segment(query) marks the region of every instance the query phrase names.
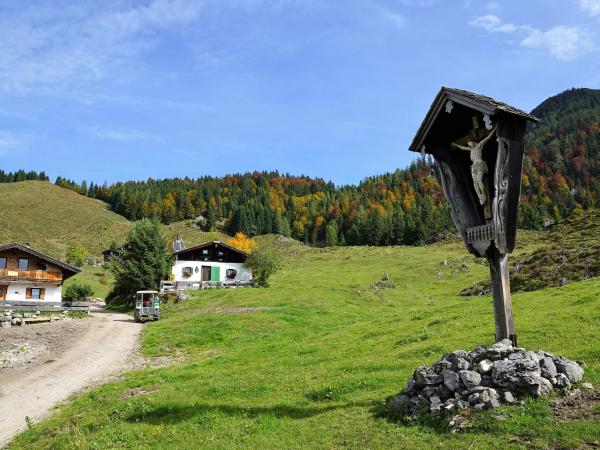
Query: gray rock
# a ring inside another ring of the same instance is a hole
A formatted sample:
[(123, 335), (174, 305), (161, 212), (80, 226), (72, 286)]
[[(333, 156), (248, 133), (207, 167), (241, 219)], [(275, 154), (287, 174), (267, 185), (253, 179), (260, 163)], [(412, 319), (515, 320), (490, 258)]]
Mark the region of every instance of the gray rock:
[(394, 411), (405, 411), (406, 409), (410, 404), (410, 398), (406, 395), (402, 394), (392, 397), (392, 398), (389, 402), (389, 408), (393, 410)]
[(478, 372), (474, 371), (466, 370), (461, 370), (459, 373), (462, 382), (466, 388), (471, 388), (479, 385), (481, 381), (481, 376)]
[(403, 391), (404, 394), (411, 395), (416, 392), (415, 381), (412, 379), (410, 379), (407, 383)]
[(500, 397), (499, 396), (496, 390), (492, 388), (488, 388), (480, 393), (480, 401), (484, 403), (487, 403), (492, 400), (496, 400)]
[(552, 383), (544, 377), (539, 376), (537, 379), (537, 384), (532, 384), (529, 391), (531, 394), (538, 397), (543, 395), (547, 395), (551, 391), (553, 387)]
[(431, 405), (438, 404), (442, 403), (441, 399), (438, 396), (434, 395), (429, 398), (429, 400)]
[(541, 369), (541, 375), (545, 378), (550, 379), (556, 377), (558, 372), (556, 366), (553, 361), (551, 357), (544, 357), (539, 360), (539, 364)]
[(493, 367), (493, 362), (488, 359), (484, 359), (479, 362), (476, 369), (478, 372), (483, 374), (491, 371)]
[(459, 409), (466, 409), (471, 405), (466, 401), (462, 400), (458, 400), (456, 403), (456, 408)]
[(471, 366), (471, 365), (466, 359), (462, 358), (458, 358), (453, 365), (453, 370), (457, 371), (464, 370), (468, 370)]
[(594, 388), (593, 384), (591, 383), (583, 383), (582, 382), (581, 387), (587, 390), (593, 390)]
[(539, 361), (544, 357), (537, 352), (530, 351), (526, 351), (526, 357), (534, 361), (539, 363)]
[(492, 349), (503, 352), (510, 352), (514, 350), (514, 348), (512, 342), (508, 339), (504, 339), (502, 340), (497, 342), (492, 345), (491, 348)]
[(441, 376), (433, 372), (429, 367), (425, 366), (420, 366), (415, 372), (413, 376), (417, 387), (422, 387), (428, 385), (433, 385), (438, 384), (442, 380)]
[(485, 408), (487, 409), (491, 409), (499, 407), (500, 405), (499, 401), (496, 399), (492, 399), (485, 403)]
[(474, 404), (480, 403), (480, 393), (476, 392), (471, 394), (470, 394), (467, 400), (471, 405), (476, 405)]
[(557, 370), (560, 374), (561, 373), (565, 374), (571, 383), (577, 383), (582, 381), (584, 372), (580, 365), (575, 362), (563, 357), (558, 356), (553, 359)]
[(568, 378), (565, 374), (561, 373), (559, 373), (556, 377), (556, 381), (555, 386), (560, 389), (565, 389), (570, 388), (571, 384)]
[(511, 404), (515, 403), (515, 399), (513, 395), (510, 391), (504, 391), (502, 397), (505, 403)]
[(460, 387), (460, 379), (458, 374), (452, 371), (445, 370), (447, 371), (442, 372), (443, 382), (445, 386), (449, 391), (454, 392)]
[(475, 411), (476, 410), (481, 410), (485, 409), (486, 405), (485, 403), (479, 403), (474, 406)]

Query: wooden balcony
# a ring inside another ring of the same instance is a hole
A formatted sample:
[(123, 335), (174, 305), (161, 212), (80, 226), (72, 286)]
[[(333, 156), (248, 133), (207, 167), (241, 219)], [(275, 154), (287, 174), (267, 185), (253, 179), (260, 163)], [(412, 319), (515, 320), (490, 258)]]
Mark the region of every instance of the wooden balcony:
[(63, 278), (62, 273), (50, 272), (38, 270), (22, 270), (0, 269), (0, 281), (17, 281), (41, 283), (62, 284)]

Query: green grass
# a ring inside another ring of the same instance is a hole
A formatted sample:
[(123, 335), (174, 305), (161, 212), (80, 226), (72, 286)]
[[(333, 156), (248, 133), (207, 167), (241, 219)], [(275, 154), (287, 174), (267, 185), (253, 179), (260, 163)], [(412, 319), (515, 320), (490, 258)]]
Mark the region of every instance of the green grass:
[(76, 282), (90, 285), (94, 291), (93, 298), (98, 298), (105, 299), (112, 288), (114, 281), (112, 274), (108, 270), (101, 266), (92, 266), (86, 265), (81, 268), (80, 273), (66, 280), (63, 287), (63, 294), (66, 287)]
[[(384, 416), (384, 399), (399, 392), (417, 365), (435, 362), (444, 352), (494, 341), (491, 297), (461, 298), (456, 295), (460, 288), (484, 277), (487, 267), (471, 263), (460, 271), (442, 261), (463, 259), (466, 250), (457, 242), (423, 247), (296, 249), (267, 289), (242, 289), (199, 292), (188, 302), (165, 306), (162, 320), (145, 325), (142, 352), (148, 358), (170, 356), (185, 363), (128, 373), (118, 382), (113, 382), (76, 397), (72, 403), (61, 407), (55, 414), (18, 437), (9, 447), (14, 449), (199, 448), (382, 448), (518, 448), (523, 446), (570, 448), (600, 440), (600, 422), (583, 420), (563, 421), (553, 418), (546, 400), (528, 402), (525, 407), (500, 409), (508, 418), (500, 422), (492, 417), (500, 411), (472, 414), (467, 432), (449, 434), (437, 420), (395, 423)], [(562, 287), (514, 295), (515, 317), (520, 344), (531, 349), (541, 348), (586, 362), (586, 379), (600, 384), (600, 280), (594, 279)], [(397, 288), (375, 290), (370, 286), (387, 271)]]
[[(78, 243), (83, 244), (91, 256), (100, 258), (102, 251), (107, 250), (113, 240), (119, 244), (123, 243), (132, 223), (125, 218), (111, 211), (106, 203), (80, 195), (70, 190), (56, 186), (52, 183), (39, 181), (25, 181), (16, 183), (0, 183), (0, 243), (16, 242), (29, 244), (35, 248), (59, 259), (64, 259), (69, 246)], [(177, 234), (181, 234), (187, 247), (211, 240), (227, 240), (230, 236), (221, 232), (208, 233), (198, 230), (191, 221), (181, 221), (162, 227), (166, 237), (171, 242)]]
[(47, 182), (35, 181), (24, 181), (24, 182), (0, 184), (0, 243), (14, 242), (29, 243), (32, 247), (58, 258), (63, 259), (69, 246), (78, 243), (83, 244), (91, 255), (99, 257), (102, 251), (108, 248), (112, 240), (119, 242), (124, 240), (131, 223), (121, 216), (108, 210), (107, 205), (103, 202), (82, 196), (70, 190), (59, 187)]

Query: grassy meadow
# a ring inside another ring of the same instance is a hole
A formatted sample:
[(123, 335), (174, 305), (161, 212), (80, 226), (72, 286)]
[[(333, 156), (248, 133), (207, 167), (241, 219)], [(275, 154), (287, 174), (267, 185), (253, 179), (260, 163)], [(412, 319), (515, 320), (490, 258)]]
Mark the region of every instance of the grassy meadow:
[[(270, 289), (251, 288), (198, 292), (188, 301), (165, 307), (161, 321), (147, 324), (142, 339), (142, 354), (151, 360), (170, 357), (172, 365), (128, 373), (117, 381), (80, 395), (12, 442), (11, 449), (164, 448), (168, 449), (231, 448), (454, 448), (587, 447), (600, 440), (599, 415), (595, 419), (561, 420), (554, 417), (548, 400), (530, 400), (523, 406), (470, 414), (468, 431), (451, 435), (438, 421), (393, 422), (385, 415), (384, 399), (399, 392), (418, 364), (434, 362), (445, 352), (493, 342), (494, 323), (490, 296), (467, 298), (456, 296), (457, 291), (485, 277), (488, 269), (467, 255), (461, 243), (451, 242), (424, 247), (358, 247), (311, 249), (294, 243), (278, 242), (279, 247), (291, 249), (283, 269), (273, 277)], [(541, 348), (586, 362), (586, 379), (600, 385), (600, 280), (594, 279), (556, 288), (514, 295), (516, 325), (520, 345), (533, 349)], [(397, 288), (374, 290), (373, 285), (386, 271)], [(501, 412), (506, 420), (493, 418)], [(534, 242), (532, 234), (524, 240)]]

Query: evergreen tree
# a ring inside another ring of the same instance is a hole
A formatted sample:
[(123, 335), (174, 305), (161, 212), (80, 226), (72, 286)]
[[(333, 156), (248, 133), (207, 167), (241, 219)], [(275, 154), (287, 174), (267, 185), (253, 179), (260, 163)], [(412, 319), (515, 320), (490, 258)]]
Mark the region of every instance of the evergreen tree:
[(124, 302), (130, 305), (135, 293), (139, 290), (158, 290), (161, 280), (166, 279), (171, 268), (169, 252), (166, 240), (158, 223), (147, 219), (144, 219), (135, 223), (129, 232), (125, 243), (117, 253), (116, 257), (108, 264), (115, 278), (115, 286), (106, 301), (113, 302)]

